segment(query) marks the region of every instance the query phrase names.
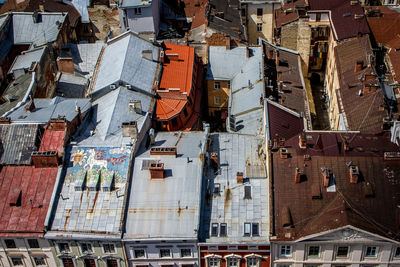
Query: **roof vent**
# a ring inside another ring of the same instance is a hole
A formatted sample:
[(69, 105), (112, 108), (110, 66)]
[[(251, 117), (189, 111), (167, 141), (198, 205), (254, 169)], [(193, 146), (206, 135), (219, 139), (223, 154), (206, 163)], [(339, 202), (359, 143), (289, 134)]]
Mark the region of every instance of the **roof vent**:
[(279, 147), (282, 147), (280, 148), (285, 147), (285, 138), (279, 138)]
[(115, 90), (116, 88), (116, 84), (111, 84), (110, 87), (111, 90)]
[(358, 166), (352, 165), (349, 169), (349, 173), (350, 183), (355, 184), (358, 182), (359, 176), (360, 175)]
[(362, 19), (364, 16), (364, 14), (356, 14), (354, 15), (354, 19), (358, 20), (356, 19)]
[(152, 147), (150, 150), (150, 155), (171, 155), (175, 156), (177, 155), (177, 151), (176, 147)]
[(150, 170), (150, 178), (153, 179), (163, 179), (164, 177), (164, 163), (157, 163), (153, 162), (155, 163), (150, 163), (149, 172)]
[(289, 155), (289, 154), (286, 148), (281, 148), (280, 151), (280, 158), (283, 159), (287, 159)]
[(311, 156), (308, 154), (306, 154), (302, 157), (304, 157), (304, 161), (310, 161), (311, 160)]
[(34, 100), (33, 100), (32, 96), (29, 95), (29, 101), (25, 107), (25, 110), (28, 112), (32, 112), (35, 108)]
[(301, 172), (299, 168), (296, 168), (295, 171), (295, 183), (300, 183), (301, 179)]
[(213, 167), (214, 171), (216, 171), (218, 167), (219, 158), (218, 156), (218, 152), (211, 152), (210, 159), (211, 157), (211, 166)]
[(22, 190), (19, 188), (13, 188), (15, 189), (11, 189), (10, 196), (10, 201), (9, 203), (11, 207), (19, 207), (21, 206), (22, 198)]
[(142, 112), (142, 107), (141, 100), (130, 100), (129, 103), (129, 110), (132, 112), (136, 112), (137, 114), (141, 114)]
[(237, 183), (239, 184), (243, 184), (244, 181), (243, 172), (237, 172)]

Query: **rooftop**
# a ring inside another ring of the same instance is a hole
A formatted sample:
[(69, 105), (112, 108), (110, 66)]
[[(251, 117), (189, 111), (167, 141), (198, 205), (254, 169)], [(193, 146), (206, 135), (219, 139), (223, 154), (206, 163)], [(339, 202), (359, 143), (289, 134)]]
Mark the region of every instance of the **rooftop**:
[[(399, 241), (398, 230), (398, 207), (400, 200), (398, 193), (400, 189), (400, 173), (399, 148), (394, 144), (390, 143), (389, 137), (345, 132), (306, 132), (304, 136), (305, 144), (305, 149), (299, 147), (299, 136), (294, 136), (283, 144), (289, 154), (288, 158), (281, 158), (280, 152), (273, 153), (274, 193), (275, 212), (274, 216), (277, 240), (296, 240), (300, 238), (350, 225), (394, 240)], [(355, 175), (352, 183), (350, 179), (351, 165), (355, 170)], [(295, 178), (296, 168), (299, 168), (300, 177), (297, 184)], [(322, 175), (328, 172), (326, 180)]]
[[(211, 143), (210, 152), (217, 152), (217, 164), (211, 163), (207, 171), (208, 181), (205, 181), (203, 196), (205, 198), (204, 202), (202, 220), (202, 228), (200, 232), (200, 241), (210, 243), (253, 243), (266, 242), (269, 238), (269, 191), (268, 187), (269, 181), (267, 177), (265, 166), (263, 138), (238, 134), (222, 133), (211, 135)], [(226, 223), (226, 236), (213, 236), (211, 232), (212, 225), (216, 223)], [(248, 236), (244, 233), (245, 223), (249, 223), (258, 224), (259, 232), (258, 237), (255, 233)], [(241, 182), (237, 177), (240, 171), (243, 176)], [(212, 158), (210, 160), (214, 162)]]
[(124, 8), (137, 7), (146, 7), (151, 6), (152, 2), (152, 0), (119, 0), (119, 5)]
[(247, 51), (246, 47), (233, 47), (227, 50), (225, 46), (209, 46), (209, 59), (206, 80), (231, 80), (241, 69), (248, 59), (246, 55)]
[(120, 238), (123, 215), (123, 206), (126, 199), (131, 152), (131, 147), (82, 147), (72, 146), (67, 150), (66, 157), (69, 161), (65, 176), (61, 181), (62, 187), (60, 194), (57, 195), (50, 230), (45, 236), (53, 237), (68, 236), (73, 238), (83, 235), (90, 239), (99, 239), (97, 234), (111, 238)]
[(36, 48), (22, 52), (21, 55), (18, 55), (10, 68), (9, 73), (13, 73), (14, 71), (21, 70), (28, 71), (31, 66), (33, 62), (40, 62), (43, 55), (45, 51), (46, 47), (38, 47), (40, 48)]
[(127, 32), (108, 41), (101, 55), (96, 67), (91, 87), (89, 93), (96, 96), (105, 94), (106, 92), (114, 89), (120, 84), (129, 85), (135, 90), (150, 94), (154, 94), (153, 89), (155, 82), (159, 80), (159, 72), (161, 67), (158, 61), (160, 48), (150, 42), (139, 37), (134, 32)]
[[(142, 148), (136, 157), (127, 215), (125, 239), (175, 238), (180, 239), (197, 239), (197, 232), (199, 228), (200, 212), (200, 202), (204, 149), (207, 138), (207, 133), (201, 132), (160, 132), (156, 135), (154, 147), (168, 148), (172, 147), (176, 148), (176, 155), (152, 155), (149, 149)], [(163, 163), (163, 178), (159, 179), (151, 178), (149, 167), (150, 163)]]
[(187, 103), (190, 96), (196, 88), (193, 85), (193, 79), (195, 68), (195, 56), (193, 47), (186, 46), (169, 43), (164, 43), (165, 47), (164, 51), (163, 70), (159, 86), (159, 90), (167, 90), (166, 92), (158, 91), (160, 97), (157, 101), (156, 108), (156, 120), (168, 120), (180, 113)]

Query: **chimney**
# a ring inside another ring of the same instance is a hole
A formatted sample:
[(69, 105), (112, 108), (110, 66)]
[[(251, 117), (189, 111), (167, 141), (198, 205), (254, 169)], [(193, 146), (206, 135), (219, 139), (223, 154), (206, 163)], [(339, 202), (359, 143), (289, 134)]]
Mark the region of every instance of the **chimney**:
[(31, 154), (32, 161), (35, 168), (56, 167), (58, 166), (58, 155), (57, 151), (33, 151)]
[(39, 7), (40, 12), (45, 12), (45, 9), (43, 4), (40, 4)]
[(304, 161), (310, 161), (311, 160), (311, 156), (309, 154), (305, 154), (303, 157), (304, 159)]
[(149, 131), (150, 143), (150, 145), (154, 145), (155, 143), (155, 131), (152, 127)]
[(348, 142), (346, 139), (344, 142), (344, 151), (350, 151), (350, 147)]
[(30, 113), (31, 112), (35, 109), (35, 106), (33, 98), (30, 95), (29, 97), (29, 101), (25, 107), (25, 110)]
[(285, 147), (285, 138), (279, 138), (279, 147), (282, 147), (280, 148)]
[(324, 187), (328, 187), (329, 186), (330, 174), (329, 169), (328, 171), (327, 167), (324, 167), (322, 171), (323, 181), (323, 183)]
[(355, 184), (358, 182), (359, 174), (359, 170), (358, 166), (352, 165), (349, 169), (349, 173), (350, 183)]
[(287, 159), (289, 155), (289, 154), (286, 148), (281, 148), (280, 151), (280, 158), (283, 159)]
[(249, 58), (250, 56), (250, 51), (249, 47), (246, 47), (246, 58)]
[(41, 13), (40, 13), (37, 11), (36, 11), (32, 13), (33, 22), (36, 23), (40, 23), (41, 21)]
[(0, 124), (11, 124), (11, 118), (9, 117), (0, 117)]
[(296, 168), (295, 171), (295, 183), (300, 183), (301, 179), (301, 172), (299, 168)]
[(303, 132), (300, 136), (299, 134), (299, 146), (301, 149), (305, 149), (307, 147), (307, 143), (305, 134)]
[(56, 131), (61, 131), (65, 130), (66, 126), (67, 126), (67, 122), (65, 118), (61, 119), (52, 119), (50, 120), (48, 126), (49, 124), (49, 129)]
[(60, 57), (60, 55), (57, 59), (57, 67), (60, 72), (65, 73), (74, 74), (74, 63), (72, 57)]
[(358, 72), (362, 70), (363, 68), (363, 61), (361, 60), (362, 61), (357, 61), (355, 64), (354, 72)]
[(150, 155), (172, 155), (176, 157), (177, 153), (176, 147), (152, 147), (150, 150)]
[(231, 43), (230, 45), (231, 39), (230, 41), (230, 36), (225, 36), (225, 42), (226, 50), (230, 50), (231, 48)]
[(122, 131), (122, 136), (125, 137), (131, 137), (132, 139), (136, 139), (138, 134), (138, 130), (137, 123), (136, 121), (132, 121), (130, 122), (126, 122), (122, 123), (122, 127), (121, 125)]
[(142, 58), (152, 61), (153, 61), (153, 59), (152, 50), (143, 50), (142, 53)]
[(243, 184), (244, 180), (243, 176), (243, 172), (237, 172), (237, 183), (239, 184)]
[(168, 60), (171, 61), (179, 61), (179, 54), (175, 53), (176, 54), (166, 54)]
[(129, 110), (132, 112), (136, 112), (134, 113), (140, 114), (142, 113), (142, 109), (141, 100), (130, 100), (129, 103)]
[(211, 152), (211, 158), (212, 162), (218, 166), (219, 159), (218, 158), (218, 152)]
[(150, 178), (153, 179), (163, 179), (164, 177), (164, 163), (151, 163), (149, 167), (150, 174)]

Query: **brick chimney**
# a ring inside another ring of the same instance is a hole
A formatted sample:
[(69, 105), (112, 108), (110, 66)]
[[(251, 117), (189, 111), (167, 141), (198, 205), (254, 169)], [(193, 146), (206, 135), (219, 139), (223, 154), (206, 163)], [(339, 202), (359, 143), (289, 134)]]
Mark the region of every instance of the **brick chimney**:
[(280, 151), (280, 158), (283, 159), (287, 159), (289, 155), (289, 154), (286, 148), (281, 148)]
[(133, 139), (137, 138), (138, 132), (137, 122), (136, 121), (132, 121), (130, 122), (126, 122), (122, 123), (122, 127), (121, 125), (122, 131), (122, 136), (125, 137), (130, 137)]
[(31, 154), (32, 161), (35, 168), (56, 167), (58, 166), (58, 155), (57, 151), (33, 151)]
[(164, 163), (151, 163), (149, 167), (150, 174), (150, 178), (153, 179), (163, 179), (164, 177)]
[(225, 42), (226, 50), (230, 50), (231, 48), (231, 43), (230, 45), (231, 39), (230, 41), (230, 36), (225, 36)]
[(329, 169), (328, 171), (327, 167), (324, 167), (322, 171), (323, 181), (323, 183), (324, 187), (328, 187), (329, 186), (330, 174)]
[(176, 147), (152, 147), (150, 150), (150, 155), (172, 155), (176, 157), (177, 153), (177, 151)]
[(11, 124), (11, 118), (9, 117), (0, 117), (0, 124)]
[(301, 179), (301, 172), (299, 168), (296, 168), (295, 171), (295, 183), (300, 183)]
[(352, 165), (349, 169), (349, 173), (350, 183), (355, 184), (358, 182), (359, 176), (359, 170), (358, 166)]
[(357, 61), (355, 64), (354, 72), (358, 72), (362, 70), (363, 68), (363, 64), (364, 64), (362, 60), (361, 61)]
[(57, 67), (59, 71), (63, 73), (67, 73), (74, 74), (74, 63), (72, 57), (58, 57), (57, 60)]
[(51, 119), (49, 122), (49, 129), (56, 131), (62, 131), (66, 129), (67, 123), (65, 118), (63, 119), (59, 118), (61, 119)]
[(243, 184), (244, 181), (243, 172), (237, 172), (237, 183)]
[(305, 134), (303, 132), (300, 136), (299, 134), (299, 146), (301, 149), (305, 149), (307, 147), (307, 143)]
[(279, 147), (285, 147), (285, 138), (279, 138)]
[(31, 112), (35, 109), (35, 106), (33, 98), (30, 95), (29, 98), (29, 102), (26, 104), (25, 109), (26, 111), (30, 113)]

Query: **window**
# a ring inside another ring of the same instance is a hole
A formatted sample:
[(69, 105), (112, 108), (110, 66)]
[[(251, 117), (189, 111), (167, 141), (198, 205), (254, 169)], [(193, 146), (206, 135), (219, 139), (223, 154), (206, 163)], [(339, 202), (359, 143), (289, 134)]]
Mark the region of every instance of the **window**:
[(134, 8), (134, 11), (135, 15), (141, 15), (142, 13), (142, 12), (141, 8)]
[(258, 265), (258, 258), (254, 257), (250, 257), (252, 258), (247, 258), (247, 267), (257, 267)]
[(257, 32), (262, 32), (262, 23), (257, 23)]
[(23, 266), (23, 262), (21, 257), (12, 257), (11, 260), (13, 266)]
[(74, 264), (72, 258), (68, 257), (69, 258), (62, 258), (63, 267), (74, 267)]
[(262, 16), (263, 14), (263, 9), (261, 8), (257, 8), (257, 16)]
[(66, 253), (70, 252), (69, 244), (67, 243), (60, 243), (58, 244), (59, 250), (61, 253)]
[(28, 239), (28, 244), (30, 248), (38, 248), (40, 247), (37, 239)]
[(90, 259), (86, 258), (83, 262), (84, 262), (84, 267), (96, 267), (96, 264), (94, 259)]
[(144, 258), (145, 256), (145, 250), (143, 249), (134, 249), (134, 257), (137, 258)]
[(227, 81), (227, 88), (230, 89), (231, 89), (231, 82), (229, 81)]
[(33, 259), (36, 267), (37, 266), (41, 266), (46, 265), (46, 263), (44, 257), (43, 257), (37, 256), (39, 257), (33, 257)]
[(319, 246), (310, 246), (308, 250), (308, 256), (319, 256)]
[(117, 260), (113, 259), (107, 259), (106, 265), (108, 266), (106, 267), (118, 267), (118, 265)]
[(12, 239), (5, 239), (4, 241), (7, 248), (16, 248), (16, 245), (14, 240)]
[(218, 236), (218, 223), (212, 223), (211, 230), (211, 236)]
[(218, 267), (219, 263), (219, 259), (217, 258), (209, 258), (208, 261), (208, 266), (211, 267)]
[(394, 257), (398, 258), (396, 257), (400, 257), (400, 247), (397, 247), (395, 251), (394, 256)]
[(115, 248), (114, 244), (110, 244), (112, 243), (108, 244), (103, 244), (103, 247), (104, 253), (115, 253)]
[(81, 252), (84, 253), (92, 253), (93, 251), (92, 245), (89, 243), (82, 243), (81, 246)]
[(321, 13), (316, 13), (316, 20), (318, 23), (321, 19)]
[(227, 224), (225, 223), (221, 223), (220, 226), (220, 236), (226, 236), (227, 234)]
[(221, 105), (221, 97), (217, 96), (214, 96), (214, 104), (217, 105)]
[(249, 223), (244, 223), (244, 236), (250, 236), (251, 234), (251, 224)]
[(214, 84), (214, 88), (215, 90), (220, 89), (221, 89), (220, 84), (220, 82), (216, 82), (215, 80)]
[(244, 199), (251, 199), (251, 186), (245, 186), (244, 189)]
[(368, 257), (376, 257), (377, 255), (377, 251), (378, 251), (377, 247), (373, 246), (368, 246), (370, 247), (367, 247), (365, 256)]
[(220, 194), (220, 184), (219, 183), (215, 183), (214, 186), (213, 194), (216, 195)]
[(252, 235), (254, 236), (258, 236), (259, 234), (259, 224), (257, 223), (252, 223)]
[(161, 258), (166, 257), (171, 257), (171, 253), (170, 249), (160, 249), (160, 256)]
[(231, 258), (233, 257), (229, 258), (228, 257), (227, 266), (230, 267), (234, 267), (238, 266), (238, 259), (236, 258)]
[(290, 257), (291, 255), (291, 246), (287, 245), (284, 245), (280, 246), (280, 256), (283, 257)]
[(348, 253), (349, 247), (345, 246), (339, 246), (337, 250), (337, 257), (347, 257), (348, 255)]
[(190, 257), (192, 256), (191, 249), (189, 248), (182, 248), (181, 251), (181, 257)]

